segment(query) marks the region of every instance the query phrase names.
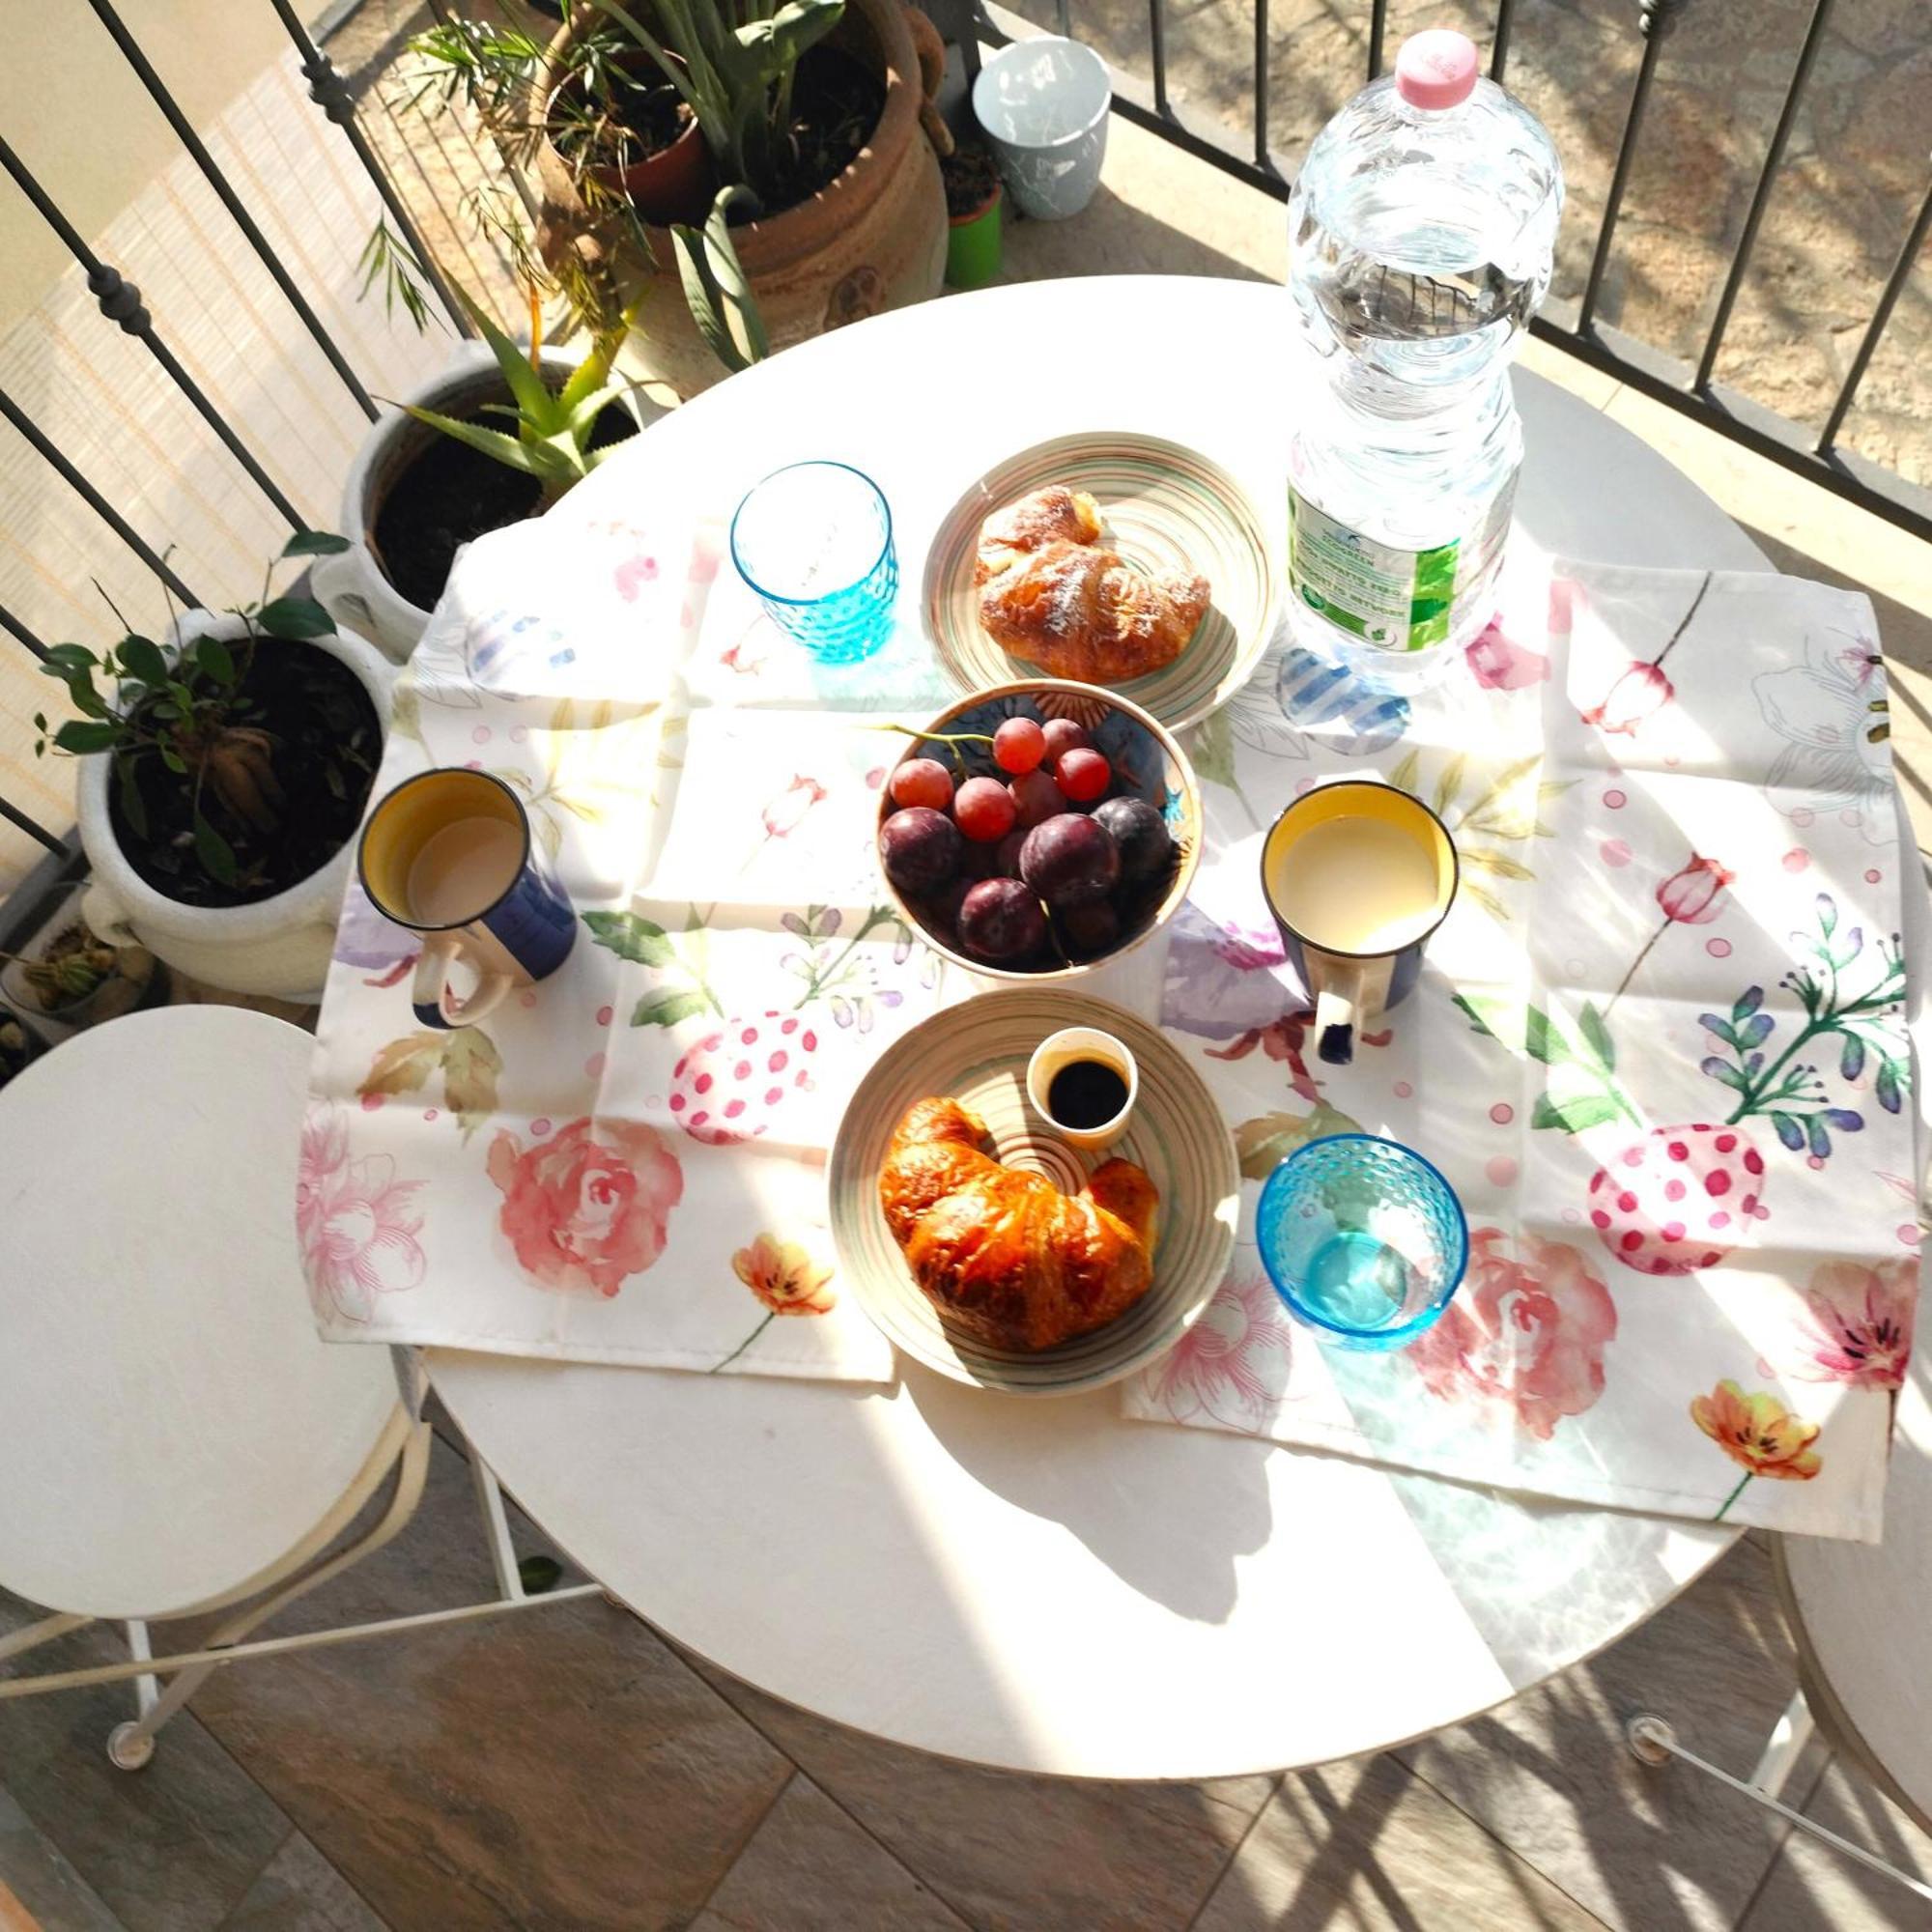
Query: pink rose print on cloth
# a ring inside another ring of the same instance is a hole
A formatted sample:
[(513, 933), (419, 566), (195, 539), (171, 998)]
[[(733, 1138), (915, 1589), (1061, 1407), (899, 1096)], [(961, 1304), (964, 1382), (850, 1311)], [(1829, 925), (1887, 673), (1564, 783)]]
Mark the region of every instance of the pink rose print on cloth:
[(299, 1148), (297, 1191), (297, 1229), (312, 1300), (318, 1314), (364, 1324), (374, 1317), (376, 1296), (418, 1288), (424, 1278), (425, 1259), (417, 1239), (423, 1215), (413, 1197), (424, 1182), (396, 1180), (393, 1157), (383, 1153), (351, 1160), (346, 1124), (332, 1107), (316, 1103), (307, 1111)]
[(1468, 1398), (1513, 1410), (1519, 1426), (1540, 1441), (1549, 1441), (1560, 1420), (1581, 1414), (1597, 1401), (1605, 1389), (1604, 1351), (1618, 1330), (1615, 1305), (1604, 1282), (1591, 1272), (1577, 1248), (1526, 1236), (1520, 1244), (1526, 1260), (1512, 1259), (1502, 1229), (1488, 1227), (1472, 1232), (1465, 1283), (1439, 1321), (1412, 1344), (1406, 1353), (1432, 1394), (1446, 1400)]
[(813, 807), (822, 802), (828, 795), (826, 787), (810, 776), (796, 774), (784, 788), (766, 803), (761, 815), (766, 839), (786, 838), (795, 832)]
[(678, 1162), (656, 1130), (640, 1123), (584, 1117), (526, 1150), (513, 1132), (498, 1131), (489, 1150), (486, 1171), (504, 1197), (498, 1223), (525, 1270), (544, 1289), (614, 1296), (627, 1277), (649, 1268), (664, 1251), (670, 1212), (683, 1196), (683, 1178)]
[(1465, 647), (1465, 662), (1479, 686), (1492, 690), (1514, 691), (1527, 688), (1549, 678), (1550, 665), (1548, 657), (1514, 642), (1505, 636), (1499, 622), (1492, 621), (1475, 640)]
[(1266, 1278), (1231, 1276), (1191, 1329), (1157, 1367), (1148, 1372), (1148, 1394), (1178, 1423), (1204, 1414), (1234, 1430), (1252, 1432), (1262, 1428), (1288, 1383), (1292, 1345), (1290, 1321)]
[(1870, 1266), (1849, 1262), (1831, 1262), (1816, 1269), (1804, 1297), (1804, 1312), (1796, 1319), (1789, 1341), (1774, 1369), (1795, 1379), (1836, 1382), (1860, 1388), (1895, 1389), (1902, 1386), (1911, 1350), (1918, 1281), (1918, 1258), (1908, 1256)]

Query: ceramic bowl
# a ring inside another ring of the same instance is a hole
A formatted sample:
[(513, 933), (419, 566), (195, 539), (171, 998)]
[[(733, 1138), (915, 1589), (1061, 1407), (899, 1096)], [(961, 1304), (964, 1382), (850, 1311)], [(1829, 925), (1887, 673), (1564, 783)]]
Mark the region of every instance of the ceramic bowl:
[[(884, 888), (902, 916), (941, 956), (967, 971), (996, 980), (1022, 983), (1075, 980), (1137, 948), (1167, 923), (1185, 899), (1200, 854), (1204, 812), (1194, 772), (1175, 737), (1142, 707), (1104, 689), (1072, 681), (1035, 679), (1010, 682), (978, 692), (940, 711), (925, 726), (925, 733), (992, 733), (1009, 717), (1069, 717), (1082, 725), (1115, 769), (1110, 796), (1139, 795), (1162, 812), (1176, 848), (1173, 868), (1165, 884), (1107, 951), (1076, 958), (1057, 953), (1034, 968), (992, 964), (965, 952), (936, 907), (900, 894), (880, 867)], [(984, 744), (953, 746), (921, 735), (907, 742), (895, 763), (930, 755), (947, 764), (955, 778), (999, 774)], [(879, 825), (895, 811), (889, 781), (881, 787)]]

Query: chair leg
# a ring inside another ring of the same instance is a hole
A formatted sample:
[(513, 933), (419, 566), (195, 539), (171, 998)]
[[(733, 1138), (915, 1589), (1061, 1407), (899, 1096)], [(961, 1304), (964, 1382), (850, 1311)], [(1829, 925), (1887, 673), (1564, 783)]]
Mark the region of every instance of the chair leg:
[(526, 1594), (509, 1531), (500, 1486), (492, 1468), (477, 1452), (473, 1444), (469, 1444), (469, 1468), (487, 1546), (500, 1595), (507, 1600), (520, 1600)]
[[(381, 1521), (364, 1538), (320, 1563), (255, 1605), (225, 1621), (208, 1638), (204, 1648), (213, 1650), (231, 1646), (294, 1601), (375, 1553), (401, 1532), (414, 1515), (426, 1480), (433, 1434), (427, 1422), (416, 1422), (406, 1440), (399, 1462), (395, 1492)], [(114, 1727), (106, 1743), (110, 1761), (123, 1770), (140, 1770), (152, 1759), (156, 1736), (171, 1718), (185, 1705), (219, 1663), (211, 1662), (180, 1669), (164, 1691), (155, 1692), (153, 1676), (139, 1678), (140, 1713), (136, 1719)], [(137, 1658), (149, 1658), (145, 1626), (129, 1625), (130, 1644)], [(133, 1642), (133, 1632), (141, 1632), (138, 1647)]]
[[(1784, 1819), (1793, 1827), (1832, 1847), (1834, 1851), (1891, 1880), (1924, 1899), (1932, 1902), (1932, 1887), (1876, 1857), (1873, 1853), (1822, 1826), (1760, 1789), (1683, 1747), (1669, 1722), (1648, 1713), (1633, 1717), (1625, 1726), (1626, 1744), (1634, 1756), (1647, 1765), (1661, 1766), (1675, 1758)], [(1774, 1747), (1780, 1742), (1775, 1732)]]
[(91, 1625), (97, 1619), (85, 1614), (59, 1613), (44, 1618), (0, 1638), (0, 1662), (12, 1658), (71, 1632)]
[(1796, 1691), (1775, 1725), (1757, 1764), (1747, 1780), (1755, 1789), (1774, 1799), (1778, 1798), (1799, 1759), (1817, 1729), (1815, 1719), (1802, 1690)]

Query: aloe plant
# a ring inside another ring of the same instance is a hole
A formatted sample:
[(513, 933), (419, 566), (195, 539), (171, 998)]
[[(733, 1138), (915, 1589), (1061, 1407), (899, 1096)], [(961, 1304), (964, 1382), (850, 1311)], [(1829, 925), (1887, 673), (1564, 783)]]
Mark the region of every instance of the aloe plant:
[(559, 388), (553, 390), (543, 377), (540, 360), (543, 333), (540, 291), (529, 286), (530, 345), (526, 352), (459, 285), (451, 286), (495, 357), (513, 403), (484, 405), (481, 412), (514, 419), (514, 435), (415, 405), (404, 406), (414, 418), (503, 464), (531, 475), (539, 484), (547, 507), (591, 471), (616, 445), (591, 447), (590, 440), (602, 411), (631, 392), (630, 382), (609, 380), (627, 324), (598, 335), (587, 355)]

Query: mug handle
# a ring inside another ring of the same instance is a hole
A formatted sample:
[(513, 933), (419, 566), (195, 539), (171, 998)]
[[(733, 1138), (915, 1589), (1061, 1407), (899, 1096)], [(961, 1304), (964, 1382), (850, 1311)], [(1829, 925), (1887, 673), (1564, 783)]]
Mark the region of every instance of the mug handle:
[(1352, 1063), (1356, 1020), (1363, 988), (1364, 970), (1360, 962), (1334, 966), (1331, 976), (1318, 995), (1315, 1023), (1319, 1059), (1330, 1065), (1347, 1065)]
[(419, 1025), (445, 1030), (476, 1024), (502, 1002), (515, 983), (510, 975), (498, 972), (484, 973), (468, 1000), (454, 1002), (447, 977), (449, 965), (462, 950), (454, 934), (442, 933), (427, 937), (415, 965), (412, 985), (412, 1005)]

